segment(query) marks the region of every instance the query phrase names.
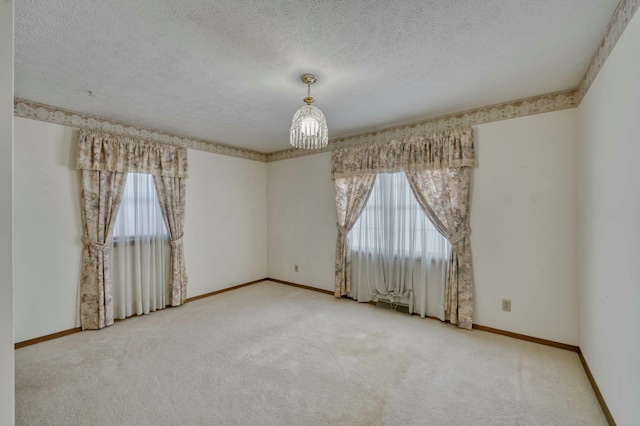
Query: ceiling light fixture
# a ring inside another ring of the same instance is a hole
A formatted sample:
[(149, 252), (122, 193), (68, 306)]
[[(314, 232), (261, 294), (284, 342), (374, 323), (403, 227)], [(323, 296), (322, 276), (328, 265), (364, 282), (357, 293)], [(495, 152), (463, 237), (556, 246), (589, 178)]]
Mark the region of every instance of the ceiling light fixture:
[(303, 100), (306, 104), (299, 109), (295, 114), (292, 121), (292, 125), (290, 129), (290, 142), (293, 147), (304, 149), (317, 149), (326, 147), (328, 143), (328, 130), (326, 120), (324, 114), (317, 108), (311, 105), (314, 101), (310, 94), (310, 85), (317, 81), (316, 75), (308, 74), (303, 74), (300, 78), (303, 83), (307, 84), (308, 88), (307, 97)]

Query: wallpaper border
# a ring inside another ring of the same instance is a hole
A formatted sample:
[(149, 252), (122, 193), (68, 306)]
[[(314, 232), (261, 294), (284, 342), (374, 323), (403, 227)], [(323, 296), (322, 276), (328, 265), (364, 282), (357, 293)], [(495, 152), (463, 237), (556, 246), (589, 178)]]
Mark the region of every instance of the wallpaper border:
[(613, 14), (604, 35), (576, 89), (532, 97), (527, 99), (509, 102), (429, 119), (423, 121), (342, 138), (331, 140), (327, 148), (310, 152), (293, 149), (289, 149), (267, 154), (267, 161), (272, 162), (330, 151), (337, 144), (343, 144), (356, 145), (362, 143), (367, 143), (382, 138), (392, 139), (402, 135), (409, 129), (415, 128), (425, 132), (445, 130), (451, 128), (463, 126), (471, 126), (542, 113), (577, 107), (582, 100), (631, 20), (640, 7), (640, 0), (621, 0)]
[(422, 134), (465, 126), (471, 126), (537, 114), (575, 108), (579, 105), (623, 33), (640, 6), (640, 0), (621, 0), (610, 21), (604, 36), (593, 56), (577, 88), (479, 108), (388, 128), (330, 140), (329, 145), (325, 148), (317, 150), (302, 150), (293, 148), (267, 154), (196, 138), (191, 138), (130, 124), (24, 100), (18, 98), (14, 100), (14, 116), (74, 127), (80, 127), (169, 144), (222, 155), (262, 162), (273, 162), (331, 151), (336, 145), (345, 146), (369, 143), (382, 139), (391, 140), (414, 134)]
[(78, 128), (85, 128), (96, 131), (102, 131), (122, 136), (126, 136), (144, 140), (167, 144), (228, 156), (262, 162), (267, 162), (267, 154), (200, 139), (177, 135), (161, 131), (72, 111), (16, 98), (14, 102), (14, 116), (31, 119)]
[(616, 9), (609, 23), (602, 40), (594, 53), (589, 65), (578, 86), (578, 105), (582, 100), (601, 69), (631, 20), (640, 6), (640, 0), (621, 0)]
[(483, 107), (458, 113), (450, 114), (421, 121), (360, 134), (331, 140), (326, 148), (312, 151), (299, 150), (294, 148), (267, 154), (268, 162), (272, 162), (330, 151), (336, 146), (350, 146), (376, 142), (382, 139), (386, 140), (401, 139), (407, 136), (425, 134), (460, 127), (471, 126), (537, 114), (578, 107), (577, 90), (573, 89), (490, 106)]

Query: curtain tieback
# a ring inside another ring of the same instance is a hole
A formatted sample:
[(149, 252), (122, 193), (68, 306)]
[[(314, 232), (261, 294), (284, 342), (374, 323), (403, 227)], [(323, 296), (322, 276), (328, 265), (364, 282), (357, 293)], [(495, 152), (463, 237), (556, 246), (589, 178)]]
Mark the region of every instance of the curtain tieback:
[(110, 249), (111, 245), (110, 243), (102, 243), (95, 240), (90, 237), (86, 234), (85, 234), (81, 237), (81, 241), (88, 246), (95, 249), (103, 252), (104, 253), (108, 253)]
[(180, 243), (182, 243), (184, 233), (177, 238), (173, 239), (169, 241), (171, 247), (174, 248)]
[(346, 237), (349, 231), (344, 227), (342, 226), (338, 223), (336, 223), (337, 228), (339, 233), (340, 234), (344, 235)]
[(463, 239), (470, 233), (470, 229), (466, 226), (463, 226), (457, 231), (451, 235), (450, 235), (448, 239), (451, 245), (453, 245), (459, 242)]

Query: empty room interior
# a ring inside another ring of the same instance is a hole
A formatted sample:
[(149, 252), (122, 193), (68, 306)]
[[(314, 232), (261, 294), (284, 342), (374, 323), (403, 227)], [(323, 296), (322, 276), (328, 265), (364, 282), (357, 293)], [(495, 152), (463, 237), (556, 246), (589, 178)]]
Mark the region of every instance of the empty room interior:
[(0, 1), (0, 271), (0, 424), (614, 424), (640, 425), (640, 225), (640, 166), (640, 0), (482, 1), (405, 0), (101, 1)]

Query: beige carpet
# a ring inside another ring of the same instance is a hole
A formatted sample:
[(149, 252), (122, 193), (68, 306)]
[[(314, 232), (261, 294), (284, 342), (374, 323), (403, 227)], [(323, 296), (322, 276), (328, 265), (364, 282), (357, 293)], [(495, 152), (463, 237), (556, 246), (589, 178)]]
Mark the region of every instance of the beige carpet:
[(122, 322), (101, 331), (88, 331), (16, 350), (16, 424), (25, 425), (442, 425), (607, 425), (576, 353), (475, 330), (470, 332), (433, 320), (426, 320), (280, 284), (265, 282)]

